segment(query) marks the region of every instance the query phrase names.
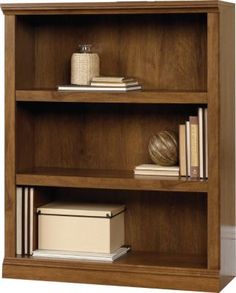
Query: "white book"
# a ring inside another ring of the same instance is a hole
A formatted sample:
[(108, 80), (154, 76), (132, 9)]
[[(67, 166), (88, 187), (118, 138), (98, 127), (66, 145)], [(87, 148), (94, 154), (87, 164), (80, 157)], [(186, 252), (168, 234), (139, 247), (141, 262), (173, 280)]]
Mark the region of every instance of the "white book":
[(206, 107), (204, 110), (204, 135), (205, 141), (204, 145), (205, 161), (205, 177), (208, 178), (208, 110)]
[(67, 85), (63, 86), (58, 86), (58, 91), (68, 91), (87, 92), (116, 92), (120, 93), (130, 91), (139, 90), (142, 88), (141, 85), (125, 87), (113, 87), (91, 86), (82, 86), (70, 85)]
[(204, 133), (203, 116), (203, 108), (198, 108), (198, 113), (199, 129), (198, 127), (199, 133), (199, 166), (200, 178), (204, 178)]
[(137, 86), (140, 84), (136, 81), (128, 82), (119, 82), (121, 83), (115, 82), (93, 82), (92, 80), (91, 85), (91, 86), (96, 87), (94, 86), (105, 87), (126, 87)]
[(28, 237), (29, 233), (28, 224), (28, 209), (29, 211), (28, 202), (28, 188), (24, 188), (24, 254), (28, 254)]
[(23, 205), (23, 190), (21, 187), (17, 187), (16, 192), (16, 254), (17, 254), (21, 255), (23, 250), (22, 247), (23, 234), (22, 230), (23, 226), (23, 209), (22, 211)]
[(179, 171), (157, 171), (141, 170), (135, 170), (134, 173), (136, 175), (153, 176), (179, 176)]
[(55, 250), (36, 250), (33, 252), (33, 256), (36, 257), (56, 258), (69, 259), (83, 260), (94, 261), (104, 261), (111, 262), (117, 259), (123, 255), (130, 251), (130, 247), (121, 247), (112, 253), (100, 253), (80, 252), (63, 251)]
[(191, 164), (190, 159), (190, 152), (191, 154), (190, 149), (190, 122), (188, 121), (186, 121), (186, 146), (187, 162), (187, 176), (190, 176), (190, 168)]
[(29, 191), (29, 209), (29, 240), (29, 254), (32, 254), (33, 252), (33, 225), (34, 209), (34, 188), (30, 188)]
[(179, 166), (162, 166), (155, 164), (142, 164), (137, 166), (136, 166), (134, 170), (136, 171), (137, 170), (154, 171), (174, 171), (179, 172)]

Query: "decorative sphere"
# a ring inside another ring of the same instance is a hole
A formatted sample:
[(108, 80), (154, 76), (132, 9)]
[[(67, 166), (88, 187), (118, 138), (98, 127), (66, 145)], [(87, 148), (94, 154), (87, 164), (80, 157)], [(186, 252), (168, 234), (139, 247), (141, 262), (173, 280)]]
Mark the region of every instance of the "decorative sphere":
[(159, 165), (166, 166), (172, 166), (177, 164), (178, 160), (178, 139), (176, 133), (172, 131), (166, 130), (167, 131), (162, 131), (152, 136), (149, 142), (148, 149), (151, 158), (153, 162)]

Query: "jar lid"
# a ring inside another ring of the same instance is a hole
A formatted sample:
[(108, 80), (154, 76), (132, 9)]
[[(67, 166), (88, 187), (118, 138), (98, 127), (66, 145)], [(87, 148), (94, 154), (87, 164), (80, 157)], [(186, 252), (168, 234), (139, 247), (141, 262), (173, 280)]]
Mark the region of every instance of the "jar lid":
[(79, 47), (79, 53), (91, 53), (91, 51), (92, 45), (90, 44), (80, 44)]

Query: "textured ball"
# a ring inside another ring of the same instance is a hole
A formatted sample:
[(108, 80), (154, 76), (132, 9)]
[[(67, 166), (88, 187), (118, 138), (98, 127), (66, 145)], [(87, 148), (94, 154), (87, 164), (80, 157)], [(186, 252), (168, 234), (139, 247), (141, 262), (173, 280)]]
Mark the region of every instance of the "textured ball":
[(154, 163), (164, 166), (172, 166), (177, 164), (178, 160), (178, 139), (176, 133), (172, 131), (169, 131), (165, 130), (167, 131), (162, 131), (152, 136), (149, 142), (148, 149), (150, 156)]

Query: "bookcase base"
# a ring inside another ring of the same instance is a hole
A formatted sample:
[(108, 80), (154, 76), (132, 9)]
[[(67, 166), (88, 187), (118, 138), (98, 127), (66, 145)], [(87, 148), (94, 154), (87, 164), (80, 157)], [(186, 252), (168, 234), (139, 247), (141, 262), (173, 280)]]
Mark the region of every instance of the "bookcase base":
[[(190, 290), (212, 292), (218, 292), (231, 281), (232, 278), (224, 278), (224, 281), (220, 279), (219, 271), (206, 269), (200, 270), (173, 268), (165, 267), (153, 270), (153, 273), (149, 273), (148, 270), (137, 270), (134, 268), (117, 268), (112, 270), (110, 266), (105, 264), (103, 269), (99, 268), (99, 271), (96, 267), (96, 264), (86, 265), (86, 263), (71, 262), (65, 261), (64, 265), (60, 262), (56, 261), (36, 260), (32, 260), (29, 258), (5, 258), (3, 266), (3, 278), (25, 279), (32, 280), (58, 281), (78, 283), (84, 283), (129, 286), (156, 288), (174, 289), (180, 290)], [(101, 262), (98, 266), (102, 266)]]

